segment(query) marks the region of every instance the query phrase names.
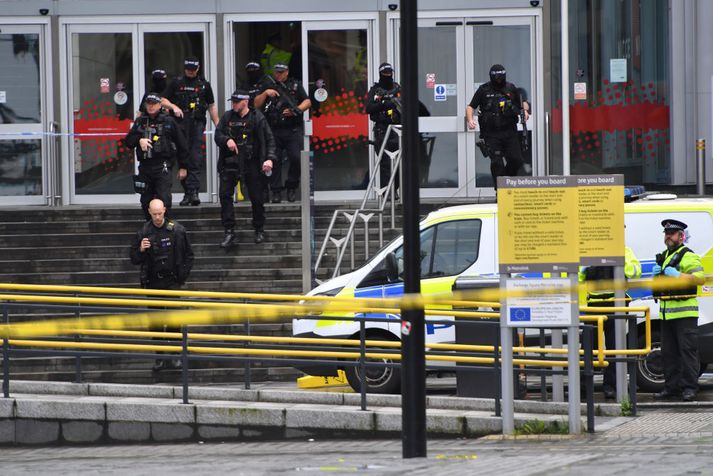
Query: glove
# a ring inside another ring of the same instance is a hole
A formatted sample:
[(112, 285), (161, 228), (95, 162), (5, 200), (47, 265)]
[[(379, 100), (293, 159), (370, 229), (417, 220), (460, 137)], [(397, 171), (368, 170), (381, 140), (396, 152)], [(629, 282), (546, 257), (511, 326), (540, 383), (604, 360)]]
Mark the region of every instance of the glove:
[(660, 265), (657, 264), (653, 266), (652, 271), (653, 275), (660, 275), (662, 271), (662, 269)]
[(663, 272), (664, 275), (675, 278), (680, 276), (681, 272), (676, 269), (671, 267), (666, 267)]

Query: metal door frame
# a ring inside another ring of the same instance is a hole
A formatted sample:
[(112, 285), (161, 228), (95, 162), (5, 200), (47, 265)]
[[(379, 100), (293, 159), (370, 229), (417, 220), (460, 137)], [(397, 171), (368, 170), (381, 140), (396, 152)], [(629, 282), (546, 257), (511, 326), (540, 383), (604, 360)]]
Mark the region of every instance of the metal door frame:
[[(138, 15), (91, 17), (59, 17), (60, 35), (60, 90), (67, 91), (61, 101), (61, 119), (66, 122), (62, 126), (61, 156), (62, 205), (79, 204), (138, 204), (137, 194), (98, 194), (76, 195), (75, 188), (73, 142), (70, 138), (73, 125), (73, 113), (70, 108), (73, 101), (73, 92), (69, 85), (73, 82), (71, 37), (75, 33), (130, 33), (132, 37), (132, 50), (134, 111), (138, 110), (137, 102), (142, 96), (144, 87), (143, 82), (144, 61), (143, 40), (143, 33), (160, 32), (202, 31), (204, 35), (204, 57), (207, 62), (211, 78), (217, 78), (216, 26), (214, 15), (168, 15), (160, 17), (150, 17)], [(207, 176), (207, 192), (201, 195), (201, 200), (211, 197), (214, 172), (213, 159), (216, 155), (214, 150), (213, 141), (209, 140), (206, 172)]]
[[(367, 46), (369, 55), (368, 68), (368, 78), (372, 80), (374, 68), (374, 59), (378, 56), (379, 48), (379, 12), (346, 12), (330, 13), (274, 13), (252, 14), (224, 14), (224, 66), (224, 92), (228, 98), (234, 89), (233, 81), (236, 76), (235, 53), (235, 44), (233, 32), (233, 23), (271, 22), (301, 22), (302, 52), (303, 56), (302, 69), (302, 79), (307, 78), (307, 28), (314, 30), (345, 29), (367, 29)], [(315, 201), (334, 201), (357, 200), (364, 197), (364, 190), (353, 191), (347, 190), (315, 192)], [(311, 121), (305, 121), (305, 127), (304, 150), (309, 150), (309, 135), (311, 135)], [(369, 167), (372, 167), (374, 152), (370, 147), (369, 158)], [(368, 138), (372, 138), (370, 129)]]
[(54, 82), (52, 78), (51, 48), (51, 30), (49, 18), (23, 17), (4, 17), (0, 22), (0, 30), (3, 34), (26, 33), (39, 34), (38, 39), (40, 47), (40, 123), (0, 124), (0, 140), (23, 140), (39, 138), (41, 142), (41, 164), (42, 168), (41, 179), (41, 195), (23, 196), (0, 195), (3, 206), (26, 205), (52, 205), (57, 188), (56, 175), (57, 159), (54, 146), (56, 140), (54, 119), (54, 104), (52, 100), (54, 96)]
[[(514, 25), (521, 25), (524, 18), (530, 19), (531, 29), (532, 89), (530, 95), (533, 113), (527, 127), (534, 125), (532, 137), (533, 175), (545, 173), (547, 159), (544, 155), (544, 61), (542, 11), (537, 9), (513, 8), (501, 9), (423, 11), (418, 13), (420, 27), (422, 20), (462, 22), (466, 28), (469, 21), (482, 21), (493, 20), (499, 23), (504, 19), (518, 20)], [(462, 132), (459, 137), (459, 186), (457, 190), (451, 188), (443, 189), (434, 188), (421, 190), (421, 197), (466, 197), (471, 198), (494, 197), (494, 188), (475, 188), (475, 173), (474, 160), (475, 134), (467, 132), (465, 121), (465, 109), (473, 93), (465, 94), (473, 87), (466, 84), (466, 79), (472, 77), (472, 27), (464, 29), (463, 42), (465, 47), (460, 49), (463, 53), (461, 64), (457, 75), (459, 82), (458, 91), (459, 97), (465, 98), (458, 106), (458, 131)], [(387, 54), (389, 61), (396, 66), (398, 55), (398, 25), (400, 16), (398, 12), (387, 12)], [(461, 142), (465, 143), (463, 153), (461, 151)], [(424, 118), (420, 118), (419, 125), (424, 124)], [(465, 169), (461, 171), (461, 164), (465, 164)], [(465, 176), (463, 181), (461, 173)]]

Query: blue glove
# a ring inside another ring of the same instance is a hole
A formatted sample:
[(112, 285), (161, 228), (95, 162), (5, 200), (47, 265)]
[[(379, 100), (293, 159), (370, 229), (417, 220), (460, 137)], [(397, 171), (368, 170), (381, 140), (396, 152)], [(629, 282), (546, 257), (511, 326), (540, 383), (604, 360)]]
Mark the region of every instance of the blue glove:
[(653, 275), (660, 275), (662, 271), (662, 269), (660, 265), (657, 264), (653, 266), (652, 271)]
[(675, 277), (673, 278), (679, 277), (681, 273), (676, 269), (671, 267), (666, 267), (664, 270), (663, 274), (670, 277)]

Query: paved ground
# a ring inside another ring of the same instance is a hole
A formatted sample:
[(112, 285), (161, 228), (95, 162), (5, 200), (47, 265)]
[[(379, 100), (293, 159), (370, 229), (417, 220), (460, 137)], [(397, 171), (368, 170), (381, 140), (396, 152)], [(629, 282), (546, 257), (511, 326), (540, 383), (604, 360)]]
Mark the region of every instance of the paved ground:
[(483, 474), (518, 475), (576, 474), (607, 475), (710, 474), (713, 470), (713, 437), (692, 437), (682, 433), (663, 437), (653, 435), (631, 437), (624, 440), (602, 434), (592, 437), (507, 441), (492, 439), (464, 440), (431, 440), (428, 444), (428, 457), (404, 460), (401, 456), (401, 441), (391, 440), (269, 442), (135, 446), (0, 449), (2, 474), (122, 474), (143, 475), (176, 474), (291, 475), (364, 473), (378, 475), (450, 475)]

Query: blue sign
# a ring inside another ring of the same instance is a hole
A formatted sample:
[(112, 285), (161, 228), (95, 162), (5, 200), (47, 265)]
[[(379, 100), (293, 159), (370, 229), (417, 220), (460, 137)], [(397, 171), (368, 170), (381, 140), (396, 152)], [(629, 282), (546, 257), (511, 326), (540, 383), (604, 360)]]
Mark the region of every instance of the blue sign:
[(434, 88), (434, 101), (446, 101), (447, 99), (447, 92), (446, 85), (442, 84), (436, 84)]
[(531, 322), (531, 308), (527, 307), (513, 307), (509, 308), (510, 316), (510, 322)]

